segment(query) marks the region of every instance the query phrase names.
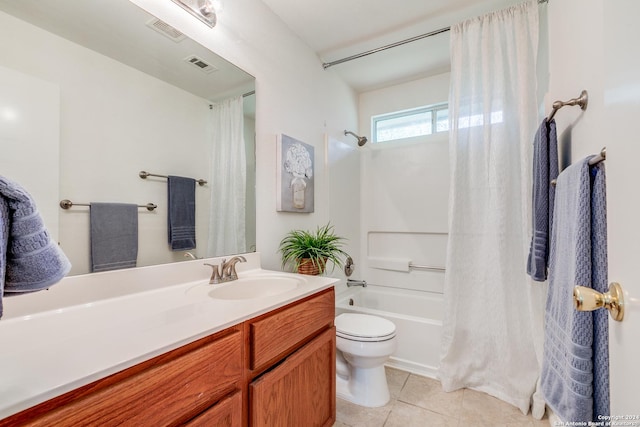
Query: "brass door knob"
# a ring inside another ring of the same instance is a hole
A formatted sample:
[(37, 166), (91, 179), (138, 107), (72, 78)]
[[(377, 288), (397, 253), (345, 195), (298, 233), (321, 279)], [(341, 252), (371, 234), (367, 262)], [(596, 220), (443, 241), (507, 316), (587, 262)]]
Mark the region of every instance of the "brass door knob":
[(624, 317), (624, 299), (622, 287), (619, 283), (613, 282), (609, 286), (609, 291), (605, 293), (601, 293), (591, 288), (580, 286), (575, 286), (573, 293), (574, 307), (579, 311), (592, 311), (601, 308), (605, 308), (609, 311), (612, 318), (617, 321), (622, 321)]

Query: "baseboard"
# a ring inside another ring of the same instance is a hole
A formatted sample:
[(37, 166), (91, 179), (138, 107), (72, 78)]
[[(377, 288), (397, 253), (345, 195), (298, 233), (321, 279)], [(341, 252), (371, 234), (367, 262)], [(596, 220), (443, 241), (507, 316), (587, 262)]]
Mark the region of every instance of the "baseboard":
[(392, 356), (385, 364), (386, 366), (408, 372), (414, 374), (434, 379), (437, 379), (437, 367), (434, 367), (413, 362), (403, 359), (397, 358)]

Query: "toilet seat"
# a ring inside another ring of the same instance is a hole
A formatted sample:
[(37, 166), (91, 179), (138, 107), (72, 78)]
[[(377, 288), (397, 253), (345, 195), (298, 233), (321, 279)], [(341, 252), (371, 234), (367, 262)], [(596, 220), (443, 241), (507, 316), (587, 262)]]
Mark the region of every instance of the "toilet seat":
[(336, 333), (337, 337), (360, 342), (376, 342), (389, 340), (395, 337), (396, 328), (394, 323), (386, 319), (380, 317), (363, 314), (351, 313), (343, 313), (335, 318)]

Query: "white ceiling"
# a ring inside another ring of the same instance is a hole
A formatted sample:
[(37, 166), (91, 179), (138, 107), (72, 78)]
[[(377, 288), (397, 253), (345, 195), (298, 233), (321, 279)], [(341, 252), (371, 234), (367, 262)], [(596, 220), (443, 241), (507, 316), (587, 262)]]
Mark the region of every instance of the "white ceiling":
[[(261, 0), (301, 39), (316, 53), (322, 62), (326, 63), (374, 49), (450, 26), (463, 20), (518, 3), (523, 0), (402, 0), (397, 2), (378, 0), (325, 0), (320, 3), (312, 4), (303, 0)], [(327, 72), (335, 72), (357, 91), (362, 92), (448, 71), (450, 66), (449, 53), (449, 31), (441, 34), (327, 68)]]
[[(230, 96), (230, 91), (242, 93), (253, 86), (253, 79), (206, 49), (188, 40), (175, 43), (144, 26), (150, 16), (126, 0), (0, 0), (0, 9), (142, 70), (212, 100)], [(327, 63), (446, 27), (466, 19), (518, 3), (523, 0), (402, 0), (395, 3), (379, 0), (325, 0), (318, 6), (303, 0), (262, 0), (294, 33), (318, 55), (320, 62)], [(449, 50), (449, 31), (444, 33), (333, 66), (325, 71), (337, 74), (358, 92), (366, 91), (445, 72), (450, 69)], [(220, 70), (207, 75), (188, 67), (182, 59), (191, 54), (197, 54)]]
[[(189, 38), (175, 41), (151, 29), (146, 24), (157, 19), (127, 0), (0, 0), (0, 10), (74, 42), (211, 101), (215, 101), (254, 90), (254, 78), (240, 69)], [(217, 70), (208, 74), (188, 63), (185, 58), (196, 56)]]

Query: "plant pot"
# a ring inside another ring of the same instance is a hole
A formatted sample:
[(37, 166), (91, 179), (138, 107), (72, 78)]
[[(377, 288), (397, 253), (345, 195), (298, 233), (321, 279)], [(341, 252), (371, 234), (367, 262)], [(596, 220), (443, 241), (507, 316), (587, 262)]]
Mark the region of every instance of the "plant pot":
[[(308, 275), (319, 275), (323, 273), (325, 269), (319, 269), (318, 266), (313, 263), (310, 258), (302, 259), (298, 267), (298, 273)], [(325, 258), (325, 267), (326, 265), (327, 258)]]

